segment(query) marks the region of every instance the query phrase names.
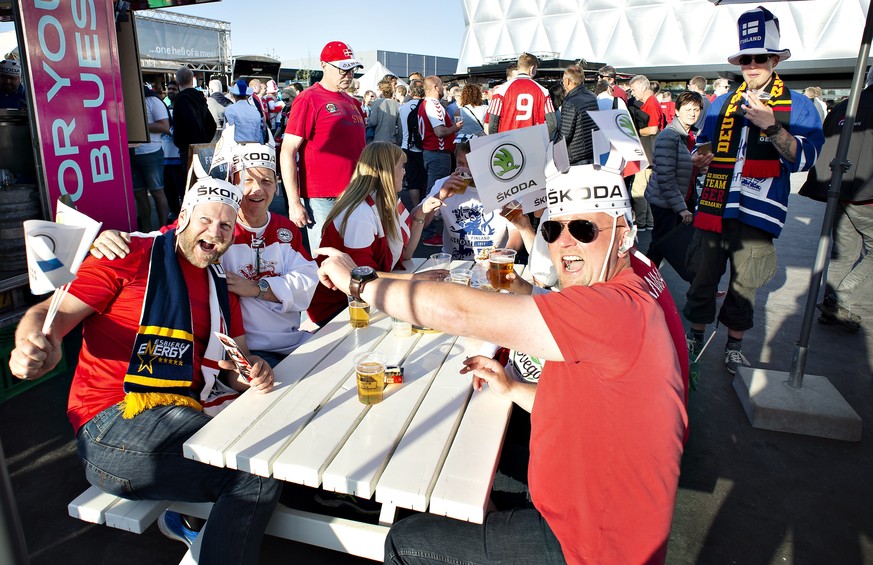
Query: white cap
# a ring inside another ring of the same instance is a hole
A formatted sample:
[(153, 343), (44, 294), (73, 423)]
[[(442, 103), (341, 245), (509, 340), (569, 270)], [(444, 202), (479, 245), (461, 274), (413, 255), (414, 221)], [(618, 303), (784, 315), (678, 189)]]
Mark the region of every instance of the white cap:
[(579, 165), (570, 167), (568, 171), (550, 178), (546, 183), (549, 214), (552, 219), (568, 215), (599, 212), (605, 213), (617, 218), (623, 215), (627, 218), (628, 225), (632, 227), (632, 203), (623, 178), (617, 173), (592, 165)]

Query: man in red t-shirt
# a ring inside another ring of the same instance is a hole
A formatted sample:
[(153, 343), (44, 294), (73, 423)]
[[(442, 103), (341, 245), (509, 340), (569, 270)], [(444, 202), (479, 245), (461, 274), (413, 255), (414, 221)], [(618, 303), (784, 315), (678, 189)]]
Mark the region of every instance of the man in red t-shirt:
[(666, 122), (659, 102), (653, 92), (648, 78), (642, 75), (636, 75), (630, 80), (629, 85), (634, 99), (642, 104), (641, 108), (648, 116), (648, 125), (639, 129), (640, 140), (649, 162), (649, 166), (635, 175), (631, 192), (634, 208), (635, 222), (639, 230), (650, 230), (654, 227), (653, 217), (648, 203), (644, 196), (646, 187), (651, 176), (654, 145), (656, 137), (665, 126)]
[[(351, 288), (351, 258), (335, 250), (327, 250), (318, 275), (325, 284), (353, 294), (387, 314), (454, 335), (471, 336), (546, 360), (538, 384), (510, 380), (497, 360), (479, 355), (466, 360), (463, 373), (473, 374), (476, 390), (486, 383), (492, 391), (531, 412), (529, 484), (533, 507), (488, 513), (482, 526), (424, 513), (396, 522), (385, 541), (385, 563), (414, 563), (421, 554), (441, 563), (664, 563), (678, 483), (683, 438), (687, 425), (683, 381), (677, 354), (663, 311), (643, 280), (634, 273), (628, 256), (633, 246), (633, 232), (629, 222), (631, 203), (621, 177), (584, 164), (548, 181), (549, 220), (540, 225), (563, 290), (535, 296), (492, 293), (456, 285), (375, 278)], [(422, 308), (415, 297), (428, 296), (428, 308)]]
[[(226, 387), (241, 391), (251, 387), (266, 392), (273, 387), (273, 373), (266, 361), (250, 355), (253, 366), (247, 382), (234, 370), (232, 361), (223, 360), (221, 345), (212, 339), (214, 329), (233, 336), (247, 354), (238, 300), (228, 295), (222, 272), (212, 267), (232, 242), (241, 192), (230, 183), (206, 178), (187, 192), (179, 217), (179, 229), (155, 239), (133, 239), (128, 256), (112, 261), (89, 258), (82, 264), (47, 333), (41, 331), (50, 306), (50, 298), (30, 309), (19, 324), (9, 364), (12, 374), (21, 379), (37, 379), (55, 367), (61, 356), (61, 338), (82, 322), (83, 344), (70, 392), (68, 411), (89, 482), (113, 495), (131, 499), (215, 502), (202, 538), (200, 563), (257, 563), (260, 543), (282, 487), (274, 480), (205, 464), (183, 457), (182, 444), (211, 419), (203, 411), (212, 397), (204, 384), (219, 378)], [(191, 312), (190, 317), (172, 315), (174, 311)]]
[(518, 58), (518, 74), (496, 89), (488, 106), (487, 121), (489, 134), (542, 124), (547, 124), (550, 140), (554, 135), (558, 127), (553, 105), (548, 91), (533, 80), (536, 74), (539, 62), (535, 56), (523, 52)]
[(288, 217), (300, 228), (306, 227), (310, 251), (318, 247), (325, 221), (337, 197), (346, 189), (365, 144), (366, 120), (360, 103), (345, 91), (351, 85), (355, 70), (363, 66), (356, 58), (350, 46), (341, 41), (333, 41), (325, 45), (321, 53), (322, 79), (296, 97), (291, 109), (282, 142), (280, 158), (281, 175), (289, 207)]

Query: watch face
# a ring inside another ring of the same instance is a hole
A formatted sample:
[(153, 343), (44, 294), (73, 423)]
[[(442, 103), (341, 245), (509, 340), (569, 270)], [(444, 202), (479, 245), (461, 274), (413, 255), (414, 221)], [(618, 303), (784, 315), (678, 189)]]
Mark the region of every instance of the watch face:
[(262, 279), (258, 281), (258, 286), (261, 291), (265, 292), (269, 290), (269, 284), (266, 280)]
[(372, 267), (366, 266), (359, 266), (352, 270), (352, 276), (356, 278), (364, 278), (370, 276), (376, 272)]

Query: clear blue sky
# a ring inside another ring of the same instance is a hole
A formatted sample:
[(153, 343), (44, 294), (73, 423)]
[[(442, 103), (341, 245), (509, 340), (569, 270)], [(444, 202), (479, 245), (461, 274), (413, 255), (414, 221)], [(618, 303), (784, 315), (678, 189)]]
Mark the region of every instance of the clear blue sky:
[(170, 9), (176, 12), (230, 22), (233, 55), (270, 55), (280, 59), (292, 59), (319, 55), (324, 44), (332, 40), (345, 40), (355, 51), (386, 50), (457, 58), (460, 54), (464, 33), (463, 0), (449, 0), (430, 2), (415, 0), (371, 0), (367, 1), (335, 0), (257, 0), (221, 0), (223, 1)]

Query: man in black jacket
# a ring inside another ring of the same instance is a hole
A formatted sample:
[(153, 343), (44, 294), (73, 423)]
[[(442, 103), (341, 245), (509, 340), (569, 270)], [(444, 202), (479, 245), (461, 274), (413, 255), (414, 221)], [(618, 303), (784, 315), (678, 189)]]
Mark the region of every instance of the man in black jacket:
[[(869, 158), (873, 150), (873, 69), (867, 74), (866, 87), (861, 93), (847, 158), (853, 166), (843, 177), (840, 189), (839, 202), (833, 226), (833, 243), (828, 270), (825, 299), (818, 307), (822, 313), (819, 321), (825, 324), (841, 324), (850, 331), (859, 331), (862, 319), (850, 309), (855, 306), (868, 304), (873, 296), (873, 207), (873, 161)], [(848, 104), (844, 101), (835, 106), (825, 119), (823, 126), (826, 139), (820, 155), (799, 194), (821, 201), (826, 201), (832, 174), (829, 165), (835, 156)]]
[(180, 91), (175, 100), (173, 117), (174, 125), (174, 143), (179, 149), (181, 158), (186, 170), (190, 161), (189, 149), (190, 145), (200, 143), (207, 143), (212, 140), (216, 130), (216, 124), (209, 111), (205, 96), (195, 88), (194, 74), (190, 68), (183, 66), (178, 69), (175, 75)]
[(566, 94), (561, 108), (560, 129), (561, 135), (565, 138), (571, 165), (591, 164), (593, 160), (593, 153), (591, 131), (598, 129), (587, 111), (599, 111), (596, 96), (584, 86), (584, 77), (583, 70), (578, 65), (571, 65), (565, 71), (563, 77), (563, 84)]

